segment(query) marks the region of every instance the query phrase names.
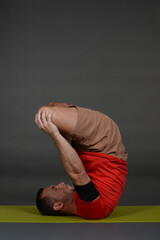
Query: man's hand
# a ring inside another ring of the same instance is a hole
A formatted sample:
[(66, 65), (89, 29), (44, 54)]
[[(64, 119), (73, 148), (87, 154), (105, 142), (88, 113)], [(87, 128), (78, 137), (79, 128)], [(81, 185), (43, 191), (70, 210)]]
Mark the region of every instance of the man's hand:
[(59, 131), (55, 124), (51, 121), (52, 117), (52, 112), (47, 109), (42, 109), (39, 111), (38, 112), (35, 117), (35, 122), (40, 129), (41, 130), (49, 135), (53, 138), (54, 138), (61, 133)]

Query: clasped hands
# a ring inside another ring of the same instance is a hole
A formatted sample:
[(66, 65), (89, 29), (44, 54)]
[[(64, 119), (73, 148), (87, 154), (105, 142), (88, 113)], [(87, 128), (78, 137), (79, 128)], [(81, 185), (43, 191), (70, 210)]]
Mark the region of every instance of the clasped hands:
[(52, 118), (53, 113), (50, 109), (46, 107), (43, 107), (39, 109), (35, 117), (35, 122), (39, 128), (41, 130), (52, 137), (53, 138), (54, 138), (58, 135), (60, 134), (60, 133), (57, 127), (52, 121), (53, 117)]

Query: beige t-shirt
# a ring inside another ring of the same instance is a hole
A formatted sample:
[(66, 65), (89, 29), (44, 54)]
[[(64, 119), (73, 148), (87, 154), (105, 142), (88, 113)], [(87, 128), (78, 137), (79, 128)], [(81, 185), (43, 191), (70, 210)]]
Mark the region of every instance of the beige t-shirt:
[(125, 148), (122, 142), (121, 134), (117, 125), (113, 120), (106, 115), (97, 111), (81, 107), (74, 105), (70, 104), (69, 107), (76, 107), (78, 112), (78, 117), (76, 126), (73, 132), (69, 135), (72, 139), (72, 145), (76, 150), (83, 151), (96, 152), (100, 152), (114, 156), (125, 161), (127, 160), (128, 154), (125, 150)]

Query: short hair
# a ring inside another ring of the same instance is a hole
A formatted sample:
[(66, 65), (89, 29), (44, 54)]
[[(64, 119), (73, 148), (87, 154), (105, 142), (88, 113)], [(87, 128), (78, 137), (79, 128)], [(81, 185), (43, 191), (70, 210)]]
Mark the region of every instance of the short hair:
[(37, 191), (36, 200), (36, 204), (37, 208), (39, 211), (40, 212), (44, 215), (49, 215), (60, 216), (64, 215), (63, 213), (58, 210), (54, 210), (53, 207), (53, 206), (55, 202), (53, 198), (52, 200), (52, 198), (48, 196), (43, 198), (41, 196), (42, 192), (44, 189), (45, 188), (41, 188)]

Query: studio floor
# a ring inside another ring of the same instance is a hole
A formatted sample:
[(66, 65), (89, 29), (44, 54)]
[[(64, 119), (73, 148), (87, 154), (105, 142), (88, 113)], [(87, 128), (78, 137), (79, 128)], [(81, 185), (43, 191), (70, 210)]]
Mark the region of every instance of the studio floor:
[(133, 240), (131, 239), (141, 240), (143, 239), (148, 240), (152, 239), (159, 240), (160, 236), (160, 206), (117, 206), (115, 210), (105, 219), (99, 220), (91, 220), (88, 222), (82, 218), (79, 218), (75, 216), (58, 217), (50, 216), (44, 216), (39, 214), (35, 206), (0, 206), (0, 210), (1, 214), (0, 219), (0, 239), (9, 240), (18, 239), (16, 240), (24, 239), (22, 240), (40, 239), (59, 239), (57, 240), (66, 239), (85, 239), (89, 240), (98, 239), (102, 240), (105, 239), (112, 239), (116, 240), (123, 239), (123, 240), (128, 239)]
[(160, 240), (160, 223), (93, 223), (95, 224), (89, 223), (40, 223), (0, 223), (0, 239), (5, 240), (14, 240), (12, 239), (21, 240), (34, 240), (36, 239), (41, 240), (52, 239), (63, 240), (74, 239), (81, 240), (79, 239), (95, 240), (99, 239), (100, 240), (112, 239), (117, 240), (123, 239), (124, 240), (143, 240), (141, 239), (150, 240)]

